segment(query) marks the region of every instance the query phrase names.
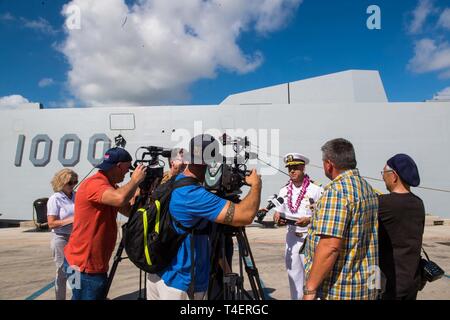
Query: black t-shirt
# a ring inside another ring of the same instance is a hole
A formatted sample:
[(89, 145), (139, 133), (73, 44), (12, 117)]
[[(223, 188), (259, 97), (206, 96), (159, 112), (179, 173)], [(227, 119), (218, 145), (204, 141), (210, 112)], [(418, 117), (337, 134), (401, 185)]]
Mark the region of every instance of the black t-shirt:
[(392, 298), (404, 296), (410, 293), (418, 290), (420, 283), (420, 258), (425, 219), (425, 212), (424, 205), (421, 199), (412, 193), (401, 194), (395, 193), (379, 196), (379, 240), (380, 268), (387, 278), (386, 289), (384, 296)]

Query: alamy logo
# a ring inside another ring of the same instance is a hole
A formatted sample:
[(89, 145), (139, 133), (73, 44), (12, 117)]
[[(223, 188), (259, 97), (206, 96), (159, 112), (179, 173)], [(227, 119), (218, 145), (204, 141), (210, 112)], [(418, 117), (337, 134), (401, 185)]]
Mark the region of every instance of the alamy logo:
[(64, 12), (67, 18), (65, 24), (68, 30), (80, 30), (81, 28), (81, 8), (76, 5), (72, 4), (72, 5), (67, 6)]
[(81, 289), (81, 277), (80, 270), (78, 266), (72, 265), (73, 266), (69, 266), (66, 270), (67, 278), (67, 286), (71, 289)]
[(375, 5), (372, 5), (367, 8), (367, 14), (371, 14), (370, 15), (367, 20), (367, 28), (370, 30), (381, 30), (381, 10), (379, 6)]
[(380, 290), (381, 288), (381, 269), (376, 265), (370, 265), (368, 269), (369, 278), (368, 279), (368, 286), (369, 290)]
[[(175, 148), (185, 148), (189, 145), (191, 138), (203, 134), (211, 135), (217, 139), (224, 136), (236, 138), (241, 137), (247, 137), (249, 142), (249, 146), (253, 155), (246, 164), (251, 165), (260, 166), (260, 173), (263, 175), (274, 175), (278, 173), (280, 157), (280, 129), (249, 128), (245, 129), (241, 128), (227, 128), (229, 129), (209, 128), (204, 130), (202, 121), (194, 121), (194, 127), (193, 134), (189, 129), (179, 128), (171, 134), (171, 141), (175, 143)], [(234, 154), (228, 148), (219, 143), (218, 148), (218, 152), (216, 152), (214, 144), (211, 144), (203, 150), (201, 146), (194, 145), (194, 157), (202, 157), (205, 162), (212, 160), (217, 162), (221, 161), (221, 155), (230, 156)], [(243, 158), (238, 158), (238, 164), (243, 164)], [(200, 161), (203, 159), (194, 159), (194, 161)]]

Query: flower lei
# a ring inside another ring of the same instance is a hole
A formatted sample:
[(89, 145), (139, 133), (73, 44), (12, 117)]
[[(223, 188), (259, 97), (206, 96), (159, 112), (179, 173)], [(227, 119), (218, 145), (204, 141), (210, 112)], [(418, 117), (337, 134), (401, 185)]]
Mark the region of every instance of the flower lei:
[(291, 179), (288, 186), (288, 206), (290, 210), (292, 213), (296, 213), (300, 205), (300, 204), (304, 197), (306, 193), (306, 191), (310, 183), (310, 179), (308, 175), (305, 174), (302, 185), (302, 189), (296, 201), (295, 206), (293, 208), (292, 201), (293, 187), (293, 183)]

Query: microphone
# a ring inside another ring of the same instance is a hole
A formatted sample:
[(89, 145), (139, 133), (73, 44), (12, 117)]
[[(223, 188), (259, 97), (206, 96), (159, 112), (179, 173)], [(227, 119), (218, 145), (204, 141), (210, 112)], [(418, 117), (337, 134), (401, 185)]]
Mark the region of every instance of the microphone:
[(273, 198), (269, 200), (269, 204), (267, 205), (266, 210), (259, 210), (256, 214), (257, 218), (257, 222), (262, 223), (262, 221), (267, 213), (269, 211), (275, 207), (277, 207), (281, 206), (284, 202), (284, 201), (283, 197), (279, 197), (277, 198), (275, 194), (274, 198)]
[(284, 198), (282, 197), (277, 197), (279, 198), (274, 198), (270, 200), (268, 206), (266, 208), (269, 212), (272, 208), (281, 206), (284, 202)]

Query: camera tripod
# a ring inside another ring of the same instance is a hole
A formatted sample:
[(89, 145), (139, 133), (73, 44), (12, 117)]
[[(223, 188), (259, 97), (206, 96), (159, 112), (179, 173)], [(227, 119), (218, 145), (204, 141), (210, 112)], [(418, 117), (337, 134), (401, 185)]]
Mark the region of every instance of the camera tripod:
[[(208, 289), (208, 300), (264, 300), (265, 296), (259, 276), (244, 227), (234, 227), (216, 224), (212, 233), (212, 251), (210, 279)], [(237, 239), (239, 258), (239, 273), (233, 273), (231, 269), (231, 260), (233, 252), (233, 237)], [(251, 288), (252, 294), (251, 296), (244, 288), (244, 265)]]
[[(124, 251), (124, 245), (123, 240), (122, 238), (119, 245), (113, 260), (114, 261), (107, 279), (104, 292), (104, 299), (106, 300), (113, 280), (119, 263), (123, 260), (129, 258), (127, 257), (122, 257), (123, 249)], [(137, 299), (140, 300), (146, 300), (146, 277), (147, 273), (146, 273), (141, 270), (139, 270), (139, 295)], [(141, 294), (143, 293), (142, 288), (142, 278), (144, 272), (144, 296)]]
[[(138, 208), (144, 205), (149, 201), (152, 201), (150, 196), (153, 191), (160, 183), (161, 179), (157, 178), (151, 184), (149, 188), (147, 185), (145, 187), (141, 186), (140, 189), (140, 194), (136, 197), (135, 202), (130, 211), (130, 216), (136, 212)], [(119, 245), (113, 260), (113, 264), (109, 273), (108, 276), (104, 291), (104, 299), (107, 299), (108, 294), (118, 266), (121, 261), (129, 257), (122, 257), (123, 251), (125, 247), (124, 241), (122, 237)], [(147, 273), (139, 269), (139, 293), (138, 300), (146, 300), (146, 281)], [(143, 273), (144, 275), (144, 295), (142, 295), (142, 283)], [(126, 227), (126, 223), (123, 227)]]

